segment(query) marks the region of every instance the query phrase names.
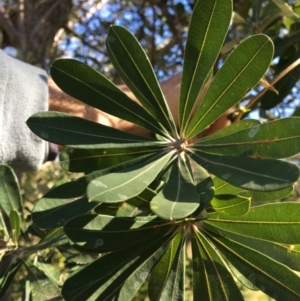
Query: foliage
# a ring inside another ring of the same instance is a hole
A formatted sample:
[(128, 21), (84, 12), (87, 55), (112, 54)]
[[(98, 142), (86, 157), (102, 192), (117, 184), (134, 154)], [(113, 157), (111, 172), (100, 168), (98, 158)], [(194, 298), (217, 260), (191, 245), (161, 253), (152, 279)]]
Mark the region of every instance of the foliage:
[(194, 300), (244, 300), (233, 277), (249, 288), (262, 290), (275, 299), (298, 300), (300, 295), (299, 277), (290, 269), (299, 270), (299, 247), (300, 243), (299, 204), (290, 202), (256, 206), (256, 202), (266, 202), (286, 196), (292, 191), (293, 184), (299, 177), (299, 167), (281, 159), (299, 153), (299, 118), (295, 117), (262, 124), (254, 120), (242, 120), (208, 137), (201, 137), (200, 133), (232, 106), (236, 104), (256, 85), (267, 70), (273, 57), (273, 44), (267, 36), (259, 33), (243, 41), (231, 52), (211, 83), (199, 107), (195, 107), (198, 95), (208, 81), (226, 36), (232, 13), (231, 0), (198, 1), (194, 9), (186, 43), (179, 109), (179, 128), (177, 129), (146, 54), (134, 36), (122, 26), (111, 26), (105, 43), (112, 63), (124, 81), (142, 104), (138, 105), (101, 74), (81, 62), (69, 59), (56, 60), (51, 66), (51, 76), (64, 91), (90, 105), (152, 131), (155, 135), (150, 138), (134, 135), (68, 115), (55, 112), (36, 113), (26, 122), (34, 133), (49, 141), (67, 146), (60, 157), (62, 166), (71, 171), (87, 173), (82, 177), (52, 189), (39, 200), (31, 215), (35, 226), (56, 231), (62, 226), (65, 234), (77, 251), (103, 255), (70, 276), (63, 285), (62, 292), (64, 300), (131, 300), (147, 278), (150, 300), (185, 300), (185, 248), (189, 235), (192, 249), (192, 283)]

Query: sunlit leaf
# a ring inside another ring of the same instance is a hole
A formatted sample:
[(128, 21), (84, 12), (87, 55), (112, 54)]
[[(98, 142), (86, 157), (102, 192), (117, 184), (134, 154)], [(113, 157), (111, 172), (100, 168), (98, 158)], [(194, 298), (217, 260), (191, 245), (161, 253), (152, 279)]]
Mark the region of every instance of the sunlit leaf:
[[(157, 252), (158, 258), (154, 257), (152, 264), (154, 264), (165, 251), (169, 244), (171, 233), (169, 237), (158, 237), (151, 240), (148, 240), (128, 248), (113, 252), (101, 257), (90, 264), (79, 270), (69, 277), (65, 282), (62, 291), (62, 295), (66, 301), (78, 301), (87, 300), (91, 297), (92, 299), (105, 300), (103, 296), (109, 296), (112, 300), (114, 296), (119, 296), (119, 290), (129, 277), (150, 257)], [(143, 277), (136, 287), (132, 286), (132, 291), (136, 292), (145, 278)]]
[(187, 129), (186, 138), (191, 138), (195, 136), (213, 122), (230, 108), (240, 101), (247, 93), (249, 89), (253, 88), (259, 81), (266, 71), (273, 57), (273, 45), (270, 39), (266, 35), (258, 34), (247, 39), (237, 46), (237, 47), (227, 58), (224, 64), (217, 73), (206, 94)]
[[(193, 278), (199, 282), (192, 285), (195, 286), (203, 287), (204, 293), (207, 301), (222, 300), (236, 301), (237, 300), (244, 300), (241, 293), (224, 262), (224, 260), (216, 250), (214, 245), (199, 231), (194, 231), (192, 245), (193, 243), (193, 255), (195, 254), (198, 258), (200, 266), (203, 267), (199, 270), (205, 274)], [(201, 300), (202, 297), (197, 289), (194, 293), (194, 300)], [(197, 270), (197, 263), (195, 263), (193, 267), (193, 274), (200, 274)], [(200, 283), (199, 281), (205, 281), (206, 287), (204, 287), (204, 283)]]
[(210, 238), (217, 247), (220, 252), (236, 267), (238, 267), (238, 270), (257, 287), (265, 293), (276, 300), (282, 300), (297, 301), (300, 297), (300, 278), (291, 270), (282, 264), (259, 252), (228, 239), (211, 235)]
[(181, 90), (180, 93), (179, 118), (179, 123), (181, 127), (181, 131), (184, 133), (194, 107), (197, 101), (198, 96), (203, 87), (218, 56), (228, 30), (232, 12), (232, 0), (211, 0), (209, 1), (201, 0), (196, 2), (190, 24), (188, 34), (184, 56), (184, 61)]
[(11, 230), (13, 239), (15, 244), (18, 245), (18, 241), (21, 230), (21, 218), (19, 212), (14, 209), (10, 212), (9, 218), (10, 224), (12, 229)]
[(12, 168), (7, 165), (1, 164), (0, 165), (0, 205), (2, 209), (3, 209), (7, 216), (9, 216), (11, 211), (14, 210), (19, 211), (17, 212), (22, 213), (22, 200), (18, 183), (16, 176)]
[(213, 180), (216, 192), (216, 195), (226, 195), (226, 194), (246, 197), (251, 199), (252, 205), (254, 201), (255, 202), (268, 202), (276, 200), (279, 200), (284, 198), (291, 194), (293, 190), (293, 186), (287, 187), (287, 188), (275, 191), (255, 191), (247, 190), (237, 187), (231, 185), (225, 181), (215, 176)]
[(5, 262), (7, 266), (5, 272), (3, 267), (3, 270), (2, 270), (0, 275), (2, 276), (0, 279), (0, 297), (2, 297), (6, 292), (12, 284), (14, 280), (14, 278), (16, 274), (24, 263), (20, 260), (15, 261), (15, 256), (9, 253), (8, 252), (6, 256), (5, 254), (3, 258), (2, 256), (1, 262)]
[(231, 232), (245, 236), (281, 243), (286, 244), (300, 244), (300, 219), (299, 217), (300, 203), (288, 202), (283, 203), (267, 204), (251, 208), (247, 215), (236, 216), (217, 214), (211, 214), (204, 222), (216, 228)]
[(190, 164), (194, 182), (200, 198), (200, 206), (196, 211), (195, 213), (201, 213), (202, 210), (205, 209), (212, 199), (215, 193), (215, 189), (214, 184), (210, 175), (205, 169), (190, 158), (189, 159), (189, 164)]
[(218, 138), (222, 138), (236, 133), (237, 132), (251, 128), (257, 125), (259, 125), (262, 123), (258, 120), (252, 119), (245, 119), (235, 122), (229, 126), (223, 128), (217, 131), (210, 135), (202, 137), (198, 140), (197, 139), (197, 144), (207, 143), (211, 140), (215, 141), (214, 140)]
[(157, 235), (162, 236), (170, 232), (174, 225), (161, 220), (155, 220), (156, 216), (132, 219), (132, 218), (117, 217), (102, 215), (96, 215), (90, 214), (76, 217), (67, 222), (64, 227), (64, 231), (70, 240), (84, 248), (87, 249), (99, 252), (106, 252), (130, 246), (141, 242), (148, 239), (149, 240)]
[(256, 250), (289, 267), (294, 270), (300, 271), (300, 244), (281, 244), (268, 241), (265, 241), (247, 236), (243, 236), (225, 231), (220, 231), (227, 237), (233, 240), (249, 247)]
[(273, 121), (255, 126), (232, 134), (220, 137), (203, 142), (200, 139), (193, 147), (201, 151), (213, 154), (237, 156), (244, 155), (256, 158), (284, 158), (292, 156), (300, 152), (300, 136), (299, 132), (300, 122), (300, 118), (293, 117)]
[(100, 73), (89, 66), (79, 61), (71, 59), (60, 59), (53, 62), (51, 66), (51, 76), (59, 87), (68, 94), (94, 107), (112, 115), (139, 125), (149, 130), (163, 134), (165, 131), (161, 125), (146, 110), (131, 99), (120, 89)]
[(240, 215), (242, 215), (247, 214), (250, 208), (251, 202), (250, 198), (228, 195), (217, 195), (211, 200), (211, 205), (215, 211), (219, 214)]
[(195, 161), (217, 177), (221, 178), (232, 185), (242, 188), (252, 190), (267, 191), (278, 190), (289, 187), (299, 179), (299, 167), (291, 163), (278, 160), (266, 159), (261, 160), (243, 156), (221, 156), (204, 153), (194, 149), (191, 156)]
[(171, 271), (172, 264), (173, 262), (182, 237), (179, 234), (174, 237), (170, 243), (169, 247), (162, 257), (160, 259), (151, 273), (149, 280), (148, 288), (148, 292), (150, 300), (158, 300), (162, 298), (162, 294), (164, 290), (167, 279)]
[(116, 212), (116, 216), (121, 217), (130, 217), (139, 215), (144, 216), (150, 215), (152, 212), (150, 208), (150, 202), (151, 200), (157, 193), (153, 190), (147, 187), (142, 193), (132, 199), (129, 200), (121, 204)]
[(112, 144), (117, 144), (116, 148), (122, 143), (126, 144), (146, 142), (150, 142), (150, 145), (158, 143), (149, 138), (135, 135), (128, 133), (97, 123), (65, 113), (55, 112), (43, 112), (32, 115), (26, 122), (29, 128), (37, 135), (43, 139), (58, 144), (87, 148), (90, 144), (94, 149), (96, 145), (100, 145), (103, 147), (107, 147)]
[(176, 131), (176, 127), (171, 113), (165, 100), (150, 62), (145, 52), (134, 36), (126, 29), (120, 26), (111, 26), (106, 41), (107, 51), (110, 58), (116, 69), (125, 83), (141, 103), (147, 111), (153, 115), (159, 123), (163, 125), (169, 132), (174, 134)]
[(158, 156), (153, 156), (143, 162), (118, 172), (108, 174), (94, 180), (88, 185), (87, 191), (88, 197), (90, 201), (107, 202), (119, 202), (127, 200), (140, 194), (154, 180), (170, 159), (173, 154), (171, 152), (167, 154)]
[(175, 220), (182, 219), (193, 213), (200, 205), (200, 197), (194, 183), (192, 176), (183, 156), (178, 156), (176, 160), (172, 163), (170, 176), (168, 180), (165, 184), (160, 192), (154, 197), (150, 203), (150, 207), (153, 212), (158, 216), (163, 219), (170, 220)]
[(185, 300), (184, 279), (184, 255), (185, 249), (184, 238), (181, 231), (174, 238), (171, 243), (168, 249), (159, 261), (152, 272), (149, 280), (148, 289), (149, 297), (151, 301), (166, 300)]
[(128, 161), (141, 156), (161, 151), (167, 146), (163, 145), (149, 145), (138, 145), (134, 147), (127, 147), (124, 145), (120, 148), (110, 148), (108, 147), (104, 148), (100, 148), (78, 149), (69, 147), (62, 151), (60, 155), (60, 160), (61, 166), (65, 169), (69, 171), (76, 172), (84, 172), (88, 173), (96, 170), (108, 168), (115, 165)]
[(43, 272), (33, 265), (28, 261), (27, 260), (26, 266), (25, 264), (28, 273), (28, 277), (30, 280), (30, 285), (32, 289), (31, 291), (32, 301), (46, 301), (55, 300), (59, 301), (64, 299), (61, 296), (59, 287), (48, 278), (44, 272)]

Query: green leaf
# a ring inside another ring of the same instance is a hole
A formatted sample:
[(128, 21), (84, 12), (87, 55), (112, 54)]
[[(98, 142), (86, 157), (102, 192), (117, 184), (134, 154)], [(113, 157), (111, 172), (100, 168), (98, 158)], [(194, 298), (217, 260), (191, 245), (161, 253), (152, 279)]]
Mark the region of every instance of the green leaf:
[(267, 204), (251, 208), (247, 215), (235, 216), (219, 214), (210, 214), (208, 219), (203, 222), (216, 228), (249, 237), (276, 242), (284, 244), (300, 244), (300, 219), (299, 217), (300, 203), (286, 202), (285, 203)]
[(163, 219), (170, 220), (177, 220), (182, 219), (193, 213), (200, 205), (200, 197), (198, 192), (195, 186), (192, 176), (183, 156), (178, 156), (172, 164), (171, 169), (170, 177), (163, 187), (163, 189), (154, 197), (150, 203), (150, 207), (154, 214), (158, 216)]
[(33, 210), (32, 217), (34, 224), (41, 228), (52, 228), (61, 227), (71, 218), (77, 215), (81, 215), (88, 212), (98, 206), (100, 202), (87, 202), (86, 197), (86, 190), (88, 185), (92, 180), (104, 175), (126, 168), (140, 162), (140, 158), (106, 169), (93, 172), (74, 181), (66, 183), (54, 188), (48, 192), (38, 201)]
[(18, 241), (21, 230), (21, 218), (19, 213), (17, 210), (13, 209), (10, 213), (9, 217), (10, 223), (12, 229), (11, 229), (13, 240), (16, 246), (17, 244), (18, 246)]
[(69, 171), (76, 172), (83, 172), (88, 173), (96, 170), (108, 168), (113, 166), (133, 159), (145, 155), (161, 151), (167, 146), (162, 144), (150, 145), (141, 145), (143, 144), (132, 147), (128, 147), (124, 145), (120, 148), (115, 148), (103, 147), (97, 148), (79, 149), (68, 147), (60, 153), (60, 160), (61, 166), (65, 169)]
[(46, 274), (33, 265), (28, 261), (25, 265), (28, 273), (28, 276), (30, 280), (31, 291), (32, 301), (45, 301), (49, 300), (58, 301), (63, 301), (63, 298), (61, 296), (59, 287), (50, 280), (46, 275)]
[(16, 176), (12, 168), (7, 165), (1, 164), (0, 165), (0, 192), (1, 208), (3, 209), (7, 216), (9, 216), (11, 211), (15, 210), (22, 214), (22, 210), (23, 206), (22, 199), (20, 194), (20, 190)]
[(108, 174), (91, 181), (87, 188), (87, 194), (90, 201), (107, 202), (119, 202), (127, 200), (140, 194), (153, 181), (168, 162), (173, 154), (171, 151), (170, 153), (151, 157), (143, 162), (122, 170), (121, 171)]
[[(2, 297), (12, 284), (14, 280), (14, 277), (21, 267), (23, 263), (21, 260), (16, 260), (16, 256), (11, 253), (8, 253), (2, 257), (1, 262), (2, 263), (7, 265), (7, 267), (5, 271), (1, 270), (0, 273), (1, 276), (0, 281), (0, 298)], [(8, 264), (7, 263), (6, 261), (9, 261)]]
[(67, 145), (76, 147), (87, 148), (92, 144), (92, 149), (96, 147), (95, 145), (101, 146), (105, 148), (110, 146), (113, 147), (112, 143), (117, 145), (114, 147), (119, 147), (123, 144), (132, 144), (144, 142), (149, 142), (151, 146), (159, 144), (150, 138), (135, 135), (128, 133), (78, 117), (69, 114), (57, 112), (42, 112), (32, 115), (26, 122), (31, 131), (32, 131), (38, 136), (45, 140), (62, 145)]
[(300, 244), (293, 245), (281, 244), (262, 240), (249, 237), (242, 236), (237, 234), (225, 231), (220, 232), (225, 234), (223, 235), (237, 242), (247, 246), (260, 252), (283, 264), (296, 271), (300, 271)]
[(113, 217), (113, 216), (89, 214), (75, 217), (66, 223), (64, 227), (64, 230), (69, 239), (83, 248), (99, 252), (108, 252), (133, 245), (145, 240), (151, 240), (152, 237), (157, 235), (162, 236), (170, 231), (174, 225), (161, 220), (155, 220), (155, 216), (150, 217), (136, 218)]
[(141, 126), (142, 127), (154, 132), (160, 133), (164, 135), (165, 131), (163, 127), (158, 123), (156, 119), (149, 114), (146, 110), (130, 98), (120, 89), (105, 77), (94, 69), (83, 63), (72, 59), (61, 59), (54, 61), (51, 67), (51, 75), (53, 79), (60, 88), (68, 94), (86, 103), (87, 104), (105, 112)]
[[(60, 199), (48, 198), (46, 194), (42, 199), (41, 198), (35, 207), (32, 216), (35, 225), (41, 228), (51, 228), (62, 227), (70, 219), (76, 216), (88, 213), (97, 206), (100, 204), (97, 202), (89, 202), (85, 196), (70, 200), (68, 199), (62, 200)], [(72, 184), (68, 187), (73, 186)]]
[(200, 198), (200, 207), (194, 212), (200, 214), (207, 206), (210, 202), (214, 196), (215, 192), (215, 189), (214, 184), (210, 175), (202, 166), (198, 165), (195, 161), (190, 158), (189, 159), (189, 164), (190, 164), (194, 182)]
[[(216, 250), (214, 245), (205, 237), (202, 232), (198, 231), (197, 232), (194, 227), (194, 233), (192, 241), (193, 258), (195, 256), (199, 261), (193, 263), (193, 287), (197, 289), (194, 292), (194, 300), (203, 300), (202, 290), (206, 301), (223, 300), (230, 300), (234, 301), (239, 300), (244, 300), (242, 295), (234, 280), (229, 272), (224, 260)], [(198, 266), (200, 266), (200, 271), (198, 270)], [(199, 275), (202, 271), (203, 275)]]
[(231, 184), (232, 185), (245, 189), (263, 191), (279, 190), (290, 186), (299, 179), (299, 168), (294, 164), (278, 160), (268, 159), (263, 159), (261, 160), (243, 156), (221, 156), (204, 153), (197, 150), (192, 150), (195, 151), (189, 155), (199, 164), (213, 174)]
[(47, 248), (53, 248), (57, 246), (60, 246), (68, 244), (68, 240), (62, 229), (63, 228), (56, 228), (47, 232), (47, 234), (40, 240), (38, 244), (36, 244), (33, 246), (27, 247), (26, 250), (30, 250), (35, 252), (38, 250), (43, 250)]
[[(103, 256), (71, 275), (65, 282), (62, 289), (62, 295), (66, 301), (79, 301), (91, 299), (89, 300), (105, 300), (104, 296), (114, 301), (113, 297), (117, 298), (116, 296), (120, 297), (119, 290), (129, 277), (146, 261), (157, 252), (157, 257), (153, 264), (157, 261), (160, 256), (164, 253), (169, 244), (169, 240), (172, 234), (167, 237), (157, 237), (132, 246), (128, 248), (113, 252)], [(142, 281), (140, 281), (136, 287), (132, 285), (132, 292), (136, 292), (139, 288)], [(146, 280), (143, 276), (140, 280)]]
[(218, 131), (213, 133), (213, 134), (203, 137), (201, 137), (198, 141), (197, 139), (197, 144), (208, 143), (210, 143), (210, 140), (214, 141), (215, 139), (220, 138), (226, 137), (241, 131), (244, 130), (251, 128), (257, 125), (259, 125), (262, 123), (258, 120), (252, 119), (244, 119), (233, 123), (229, 126), (223, 128)]
[(216, 212), (216, 213), (221, 214), (225, 214), (234, 216), (238, 215), (242, 215), (247, 214), (250, 208), (251, 202), (250, 198), (228, 195), (217, 195), (211, 200), (211, 205)]
[(151, 273), (149, 280), (148, 287), (148, 292), (150, 300), (164, 300), (164, 298), (170, 298), (170, 292), (166, 286), (169, 277), (172, 272), (172, 266), (175, 259), (176, 253), (181, 245), (180, 245), (182, 238), (182, 232), (179, 232), (172, 240), (170, 244), (168, 249), (160, 259)]
[(185, 248), (184, 239), (181, 231), (173, 238), (167, 250), (156, 265), (151, 274), (149, 281), (148, 287), (148, 291), (149, 297), (151, 301), (164, 300), (184, 300), (184, 264), (185, 260), (184, 255)]
[(226, 35), (230, 23), (232, 11), (232, 0), (211, 0), (209, 1), (201, 0), (196, 2), (189, 27), (188, 35), (184, 55), (184, 63), (180, 96), (179, 115), (179, 122), (182, 132), (185, 132), (187, 125), (197, 101), (199, 94), (208, 78), (218, 56)]
[(281, 300), (298, 301), (300, 297), (300, 278), (291, 270), (282, 264), (259, 252), (235, 242), (226, 238), (213, 235), (210, 235), (210, 238), (219, 250), (244, 276), (263, 292), (276, 300)]
[(276, 200), (280, 200), (289, 195), (293, 192), (293, 186), (287, 187), (287, 188), (275, 191), (266, 191), (268, 192), (260, 191), (253, 191), (242, 189), (238, 187), (233, 186), (217, 177), (214, 177), (213, 181), (215, 187), (216, 195), (225, 195), (227, 194), (232, 195), (243, 196), (241, 197), (251, 198), (251, 203), (268, 202)]
[(284, 158), (292, 156), (300, 152), (300, 136), (299, 132), (300, 122), (300, 118), (292, 117), (273, 121), (255, 126), (235, 133), (207, 141), (203, 142), (200, 139), (193, 147), (201, 151), (213, 154), (237, 156), (244, 155), (256, 158)]
[(125, 83), (147, 111), (174, 136), (177, 131), (173, 118), (162, 92), (150, 62), (145, 52), (135, 37), (126, 29), (120, 26), (111, 26), (106, 41), (106, 45), (108, 54), (115, 68)]
[[(6, 214), (1, 210), (0, 211), (0, 234), (1, 240), (3, 239), (4, 241), (8, 241), (10, 238), (10, 234), (8, 229), (6, 223), (4, 219), (4, 214), (6, 218)], [(0, 258), (1, 260), (1, 255)]]
[(35, 264), (39, 271), (42, 271), (55, 286), (57, 286), (61, 285), (62, 281), (60, 278), (61, 278), (61, 272), (52, 265), (51, 264), (38, 261), (36, 261)]
[(121, 301), (125, 301), (132, 300), (135, 294), (148, 277), (151, 271), (157, 262), (165, 251), (169, 246), (169, 241), (168, 241), (162, 245), (158, 250), (154, 252), (126, 279), (121, 288), (118, 294), (119, 295), (118, 300)]
[(268, 68), (273, 56), (273, 45), (271, 40), (265, 35), (260, 34), (251, 37), (242, 42), (227, 58), (224, 64), (216, 75), (193, 118), (186, 132), (186, 139), (194, 137), (212, 123), (230, 108), (240, 101), (244, 95), (246, 95), (249, 89), (253, 88), (260, 80)]

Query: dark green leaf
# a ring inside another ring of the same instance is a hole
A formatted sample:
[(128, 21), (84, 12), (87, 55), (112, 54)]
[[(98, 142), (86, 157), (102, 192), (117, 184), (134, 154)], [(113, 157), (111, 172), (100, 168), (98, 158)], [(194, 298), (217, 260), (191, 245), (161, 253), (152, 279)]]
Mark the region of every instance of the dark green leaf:
[(125, 218), (102, 215), (96, 215), (90, 214), (76, 217), (67, 222), (64, 227), (64, 231), (70, 240), (84, 248), (87, 249), (99, 252), (107, 252), (126, 247), (136, 244), (148, 239), (149, 241), (154, 236), (168, 234), (174, 225), (161, 220), (155, 220), (156, 216), (148, 217), (142, 217), (134, 219), (132, 218)]
[(249, 89), (253, 88), (260, 80), (268, 68), (273, 56), (273, 45), (271, 40), (265, 35), (260, 34), (251, 37), (242, 42), (227, 58), (224, 64), (217, 73), (206, 94), (187, 129), (186, 138), (192, 138), (202, 131), (230, 108), (240, 101), (244, 95), (246, 95)]
[(190, 155), (195, 161), (210, 172), (220, 178), (221, 178), (232, 185), (245, 189), (263, 191), (279, 190), (291, 186), (299, 177), (299, 167), (291, 163), (278, 160), (268, 159), (261, 159), (263, 160), (242, 156), (221, 156), (204, 153), (197, 150), (192, 150), (195, 151)]
[(165, 131), (161, 125), (143, 108), (130, 98), (121, 90), (105, 77), (95, 70), (84, 63), (71, 59), (59, 59), (54, 62), (51, 67), (51, 76), (59, 87), (68, 94), (96, 108), (105, 112), (141, 126), (149, 130), (163, 134)]
[(128, 161), (141, 156), (161, 151), (167, 146), (163, 145), (151, 145), (153, 146), (147, 145), (141, 145), (134, 147), (127, 147), (124, 145), (120, 148), (108, 148), (110, 147), (102, 148), (98, 148), (78, 149), (69, 147), (62, 151), (60, 155), (60, 160), (61, 166), (65, 169), (69, 171), (76, 172), (83, 172), (88, 173), (97, 170), (111, 167), (118, 164)]
[[(65, 282), (62, 291), (62, 295), (66, 301), (79, 301), (86, 300), (91, 297), (91, 300), (105, 300), (104, 296), (113, 300), (113, 296), (119, 296), (118, 292), (121, 287), (132, 274), (146, 261), (157, 252), (157, 258), (154, 258), (153, 265), (165, 251), (169, 244), (171, 234), (167, 237), (158, 237), (143, 242), (137, 245), (132, 246), (128, 248), (113, 252), (101, 257), (69, 277)], [(131, 292), (136, 292), (139, 288), (142, 281), (135, 287), (133, 286)], [(145, 277), (139, 279), (145, 281)]]
[(33, 215), (33, 220), (36, 225), (42, 228), (51, 228), (62, 227), (70, 219), (76, 216), (84, 214), (89, 212), (100, 204), (97, 202), (89, 202), (85, 196), (70, 200), (68, 199), (63, 200), (61, 199), (48, 198), (44, 196), (37, 204), (34, 208)]
[(171, 113), (163, 95), (152, 67), (150, 62), (145, 52), (137, 40), (129, 31), (122, 27), (118, 26), (111, 26), (106, 40), (107, 52), (114, 66), (125, 83), (148, 112), (174, 136), (176, 132), (176, 127)]
[[(170, 220), (177, 220), (182, 219), (193, 213), (200, 205), (200, 197), (189, 169), (187, 165), (183, 156), (178, 156), (172, 164), (170, 176), (168, 180), (163, 187), (163, 189), (154, 197), (150, 203), (150, 207), (153, 212), (158, 216), (163, 219)], [(182, 155), (185, 153), (181, 153)]]
[(300, 244), (300, 219), (299, 217), (300, 203), (286, 202), (284, 203), (267, 204), (251, 208), (248, 214), (240, 216), (236, 216), (217, 214), (211, 214), (208, 219), (203, 222), (216, 228), (238, 234), (245, 236), (286, 244)]
[(26, 122), (29, 128), (38, 136), (45, 140), (58, 144), (84, 148), (88, 148), (90, 144), (94, 149), (98, 144), (98, 147), (113, 147), (114, 143), (118, 148), (123, 144), (128, 144), (143, 143), (147, 142), (151, 145), (157, 145), (157, 142), (149, 138), (135, 135), (128, 133), (78, 117), (69, 114), (57, 112), (43, 112), (32, 115)]
[(2, 297), (12, 284), (14, 280), (14, 278), (16, 274), (19, 270), (23, 263), (21, 260), (16, 260), (15, 255), (10, 253), (8, 253), (2, 257), (1, 262), (2, 263), (6, 262), (7, 259), (9, 262), (5, 271), (0, 271), (1, 278), (0, 279), (0, 298)]
[(181, 131), (184, 133), (200, 92), (208, 78), (224, 41), (230, 23), (232, 11), (232, 0), (201, 0), (196, 2), (189, 27), (188, 35), (184, 55), (184, 61), (181, 90), (180, 95), (179, 116)]

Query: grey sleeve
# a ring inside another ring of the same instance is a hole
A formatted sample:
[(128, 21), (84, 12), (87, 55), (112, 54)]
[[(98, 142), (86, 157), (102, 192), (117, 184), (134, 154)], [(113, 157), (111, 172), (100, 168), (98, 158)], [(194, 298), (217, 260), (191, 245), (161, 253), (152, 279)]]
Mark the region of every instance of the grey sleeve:
[(44, 70), (30, 65), (8, 56), (4, 51), (0, 50), (0, 163), (8, 164), (17, 171), (31, 171), (38, 170), (41, 166), (48, 154), (48, 143), (38, 137), (30, 131), (25, 122), (34, 113), (48, 110), (48, 94), (47, 75)]

